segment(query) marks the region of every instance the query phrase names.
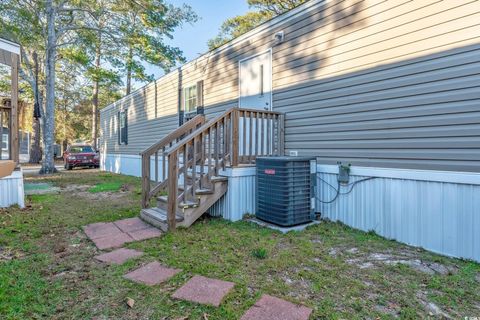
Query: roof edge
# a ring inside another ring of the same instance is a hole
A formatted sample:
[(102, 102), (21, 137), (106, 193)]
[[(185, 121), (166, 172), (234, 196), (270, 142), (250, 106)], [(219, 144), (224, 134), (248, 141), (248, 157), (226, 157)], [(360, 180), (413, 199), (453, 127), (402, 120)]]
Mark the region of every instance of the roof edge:
[(0, 38), (0, 50), (2, 50), (18, 55), (20, 55), (20, 44), (19, 44), (3, 38)]
[(217, 54), (224, 50), (229, 48), (245, 40), (251, 36), (257, 33), (262, 32), (276, 24), (287, 21), (299, 14), (320, 3), (328, 1), (329, 0), (310, 0), (292, 9), (281, 14), (276, 16), (269, 20), (264, 22), (253, 29), (231, 40), (217, 48), (210, 50), (196, 58), (184, 64), (185, 65), (189, 64), (207, 55), (212, 55)]
[(218, 48), (205, 52), (196, 58), (189, 61), (170, 72), (165, 74), (132, 92), (128, 95), (126, 95), (113, 103), (100, 110), (100, 113), (108, 110), (114, 107), (118, 103), (127, 98), (135, 94), (139, 91), (146, 88), (149, 85), (180, 70), (178, 69), (184, 68), (208, 56), (212, 57), (217, 54), (232, 47), (237, 44), (242, 42), (254, 35), (267, 30), (271, 27), (277, 24), (288, 21), (301, 13), (310, 11), (315, 6), (319, 4), (328, 2), (330, 0), (310, 0), (292, 9), (269, 20), (263, 23), (251, 30), (231, 40)]

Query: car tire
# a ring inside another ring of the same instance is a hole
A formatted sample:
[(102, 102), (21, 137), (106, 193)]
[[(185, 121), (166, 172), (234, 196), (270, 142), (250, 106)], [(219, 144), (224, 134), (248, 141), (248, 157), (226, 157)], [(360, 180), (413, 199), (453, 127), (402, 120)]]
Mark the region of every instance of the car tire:
[(67, 164), (66, 167), (67, 170), (72, 170), (73, 169), (72, 166), (71, 166)]

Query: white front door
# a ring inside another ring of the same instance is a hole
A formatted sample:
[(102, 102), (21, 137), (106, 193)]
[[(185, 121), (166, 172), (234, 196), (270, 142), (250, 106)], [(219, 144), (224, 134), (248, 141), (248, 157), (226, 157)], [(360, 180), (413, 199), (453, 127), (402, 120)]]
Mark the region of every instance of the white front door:
[[(239, 107), (249, 109), (272, 110), (272, 65), (271, 50), (240, 61), (239, 66)], [(271, 133), (266, 129), (270, 127), (272, 121), (265, 119), (254, 119), (251, 123), (249, 118), (245, 119), (241, 117), (239, 127), (239, 152), (240, 156), (258, 155), (267, 154), (271, 151), (271, 147), (267, 148), (268, 139), (271, 138)], [(259, 135), (256, 139), (255, 134), (259, 134), (263, 132), (263, 138)], [(249, 136), (252, 131), (252, 137)], [(245, 136), (245, 142), (243, 141)]]
[(272, 90), (272, 65), (271, 50), (240, 61), (239, 66), (239, 91), (240, 95), (239, 100), (239, 107), (242, 108), (252, 109), (271, 110)]

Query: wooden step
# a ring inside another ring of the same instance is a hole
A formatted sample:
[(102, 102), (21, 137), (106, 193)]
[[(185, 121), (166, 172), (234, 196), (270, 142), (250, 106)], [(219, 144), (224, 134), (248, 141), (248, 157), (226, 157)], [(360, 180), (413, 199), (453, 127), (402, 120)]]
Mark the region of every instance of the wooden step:
[(198, 195), (199, 199), (199, 205), (194, 208), (190, 208), (185, 210), (185, 220), (178, 224), (179, 226), (188, 227), (192, 224), (210, 208), (214, 204), (224, 195), (227, 190), (227, 181), (220, 181), (217, 183), (215, 183), (215, 187), (212, 194)]
[[(198, 206), (198, 202), (189, 201), (187, 202), (182, 202), (178, 203), (178, 207), (181, 209), (197, 207)], [(157, 201), (163, 205), (160, 205), (159, 208), (166, 208), (166, 206), (163, 206), (166, 205), (168, 202), (168, 196), (159, 196), (158, 198), (157, 196)]]
[[(220, 176), (213, 176), (210, 178), (212, 182), (223, 181), (228, 181), (228, 177)], [(186, 176), (191, 180), (193, 177), (191, 173), (192, 172), (188, 172)], [(198, 173), (196, 176), (196, 177), (197, 182), (200, 178), (200, 176)], [(206, 178), (206, 174), (205, 173), (204, 178)]]
[[(140, 214), (140, 218), (146, 222), (164, 231), (168, 231), (168, 227), (167, 214), (165, 210), (158, 208), (148, 208), (146, 209), (142, 209)], [(176, 218), (177, 223), (181, 222), (184, 220), (183, 216), (182, 216), (177, 213)]]
[[(210, 194), (212, 194), (214, 191), (212, 189), (204, 188), (202, 189), (197, 189), (196, 192), (197, 195)], [(182, 185), (183, 186), (179, 186), (178, 189), (181, 192), (185, 191), (184, 190), (184, 186)], [(192, 185), (187, 185), (190, 186)]]
[[(197, 201), (179, 203), (177, 211), (177, 227), (189, 227), (201, 216), (216, 202), (227, 192), (228, 178), (224, 177), (212, 177), (212, 189), (208, 188), (198, 189), (195, 197)], [(159, 228), (164, 231), (168, 230), (167, 214), (168, 196), (159, 196), (157, 199), (157, 208), (143, 209), (140, 216), (145, 221)], [(183, 192), (183, 186), (179, 188), (179, 192)]]
[(212, 182), (226, 182), (228, 181), (228, 177), (220, 176), (212, 176), (211, 179)]
[[(214, 194), (214, 189), (207, 188), (203, 188), (201, 189), (197, 189), (196, 191), (196, 195), (201, 196), (201, 195), (205, 195)], [(193, 207), (197, 207), (198, 206), (198, 202), (188, 201), (190, 202), (183, 202), (178, 204), (178, 207), (182, 209), (187, 208)], [(168, 196), (164, 195), (165, 196), (158, 196), (157, 201), (162, 204), (158, 206), (163, 209), (167, 208), (165, 206), (168, 202)], [(212, 183), (228, 182), (228, 178), (227, 177), (219, 176), (212, 176), (211, 179)], [(179, 193), (184, 191), (184, 186), (183, 184), (178, 186)], [(187, 187), (192, 185), (191, 184), (187, 184)]]
[(205, 188), (203, 189), (198, 189), (194, 192), (198, 195), (202, 195), (213, 194), (214, 192), (214, 190)]

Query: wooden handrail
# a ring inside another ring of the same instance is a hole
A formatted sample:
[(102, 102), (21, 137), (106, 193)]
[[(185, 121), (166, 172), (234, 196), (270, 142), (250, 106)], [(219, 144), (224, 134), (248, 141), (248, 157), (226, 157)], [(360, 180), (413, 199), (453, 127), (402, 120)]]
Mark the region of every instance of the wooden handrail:
[[(253, 109), (237, 108), (230, 108), (206, 123), (204, 115), (198, 115), (140, 153), (142, 160), (142, 208), (148, 208), (151, 199), (163, 191), (168, 191), (167, 210), (167, 222), (170, 230), (174, 230), (176, 226), (176, 217), (179, 204), (183, 207), (198, 204), (197, 192), (211, 192), (215, 187), (214, 177), (219, 175), (220, 170), (228, 166), (235, 167), (242, 164), (253, 164), (258, 156), (283, 155), (284, 145), (284, 115), (279, 112)], [(154, 157), (154, 170), (150, 170), (152, 157)], [(160, 176), (159, 163), (160, 158), (162, 167)]]
[[(202, 115), (198, 115), (170, 133), (159, 141), (143, 151), (140, 154), (142, 158), (142, 207), (146, 209), (149, 205), (150, 199), (156, 195), (167, 187), (166, 164), (165, 149), (180, 140), (183, 136), (187, 135), (205, 123), (205, 117)], [(155, 155), (154, 161), (155, 165), (154, 173), (155, 175), (153, 180), (151, 176), (150, 158)], [(160, 151), (161, 151), (162, 165), (162, 176), (160, 181), (159, 177), (159, 171), (158, 164)], [(155, 181), (155, 186), (151, 189), (151, 184), (152, 180)]]
[(269, 110), (256, 109), (246, 108), (242, 108), (234, 107), (230, 109), (235, 109), (242, 112), (248, 111), (246, 112), (261, 113), (262, 113), (274, 115), (283, 115), (283, 113), (281, 112)]
[(205, 124), (205, 115), (196, 115), (194, 118), (184, 124), (173, 131), (156, 143), (144, 150), (140, 154), (141, 156), (146, 155), (152, 155), (171, 142), (179, 138), (187, 132), (193, 129), (196, 129), (199, 124)]
[[(210, 120), (204, 124), (187, 136), (171, 147), (166, 149), (165, 153), (169, 154), (176, 151), (182, 147), (190, 141), (196, 136), (197, 136), (202, 132), (206, 131), (225, 118), (234, 112), (238, 112), (242, 116), (245, 112), (249, 113), (253, 113), (278, 116), (283, 118), (283, 113), (273, 111), (265, 110), (254, 109), (238, 108), (234, 107), (229, 109), (223, 113)], [(237, 137), (238, 133), (233, 135), (233, 137)], [(239, 149), (238, 148), (234, 148), (234, 151)]]
[[(164, 151), (168, 164), (168, 191), (167, 218), (169, 230), (174, 230), (176, 226), (176, 215), (179, 201), (189, 204), (196, 201), (196, 190), (214, 188), (213, 177), (218, 175), (220, 170), (225, 168), (227, 164), (234, 167), (240, 164), (253, 164), (257, 156), (283, 155), (284, 142), (283, 138), (284, 126), (284, 117), (282, 113), (264, 110), (232, 108), (197, 128)], [(179, 183), (183, 178), (183, 190), (179, 191)]]
[(182, 147), (190, 141), (201, 133), (206, 131), (216, 124), (216, 123), (224, 118), (233, 112), (237, 108), (231, 108), (226, 111), (220, 115), (210, 120), (197, 129), (180, 141), (165, 151), (167, 155), (172, 153), (176, 151)]

